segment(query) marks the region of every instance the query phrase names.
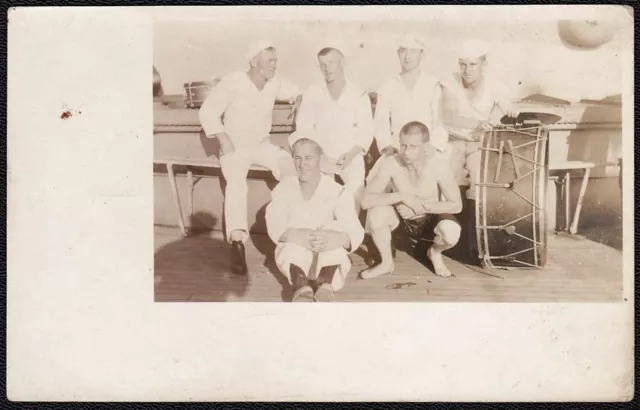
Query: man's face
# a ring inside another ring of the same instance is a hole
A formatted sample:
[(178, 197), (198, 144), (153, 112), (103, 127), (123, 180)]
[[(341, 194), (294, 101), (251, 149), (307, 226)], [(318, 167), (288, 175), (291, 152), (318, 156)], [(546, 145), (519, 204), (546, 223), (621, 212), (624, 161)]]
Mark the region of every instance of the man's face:
[(400, 154), (403, 160), (407, 165), (416, 163), (423, 159), (426, 155), (425, 150), (425, 144), (420, 133), (412, 133), (408, 134), (400, 134)]
[(465, 83), (469, 85), (473, 84), (480, 79), (483, 75), (486, 61), (484, 57), (480, 57), (473, 59), (459, 59), (459, 64), (460, 72)]
[(277, 65), (277, 56), (275, 50), (271, 49), (265, 49), (260, 52), (254, 59), (253, 63), (254, 67), (258, 69), (261, 75), (266, 79), (270, 79), (274, 77)]
[(409, 71), (413, 70), (419, 66), (421, 61), (422, 54), (422, 50), (418, 49), (406, 48), (399, 48), (398, 53), (399, 60), (402, 67), (405, 71)]
[(299, 180), (302, 182), (306, 182), (320, 174), (320, 165), (321, 155), (317, 147), (311, 143), (302, 143), (298, 144), (295, 144), (292, 151), (295, 166)]
[(331, 50), (327, 55), (318, 56), (319, 66), (322, 73), (324, 77), (326, 82), (329, 83), (344, 77), (344, 70), (343, 57), (341, 53), (335, 50)]

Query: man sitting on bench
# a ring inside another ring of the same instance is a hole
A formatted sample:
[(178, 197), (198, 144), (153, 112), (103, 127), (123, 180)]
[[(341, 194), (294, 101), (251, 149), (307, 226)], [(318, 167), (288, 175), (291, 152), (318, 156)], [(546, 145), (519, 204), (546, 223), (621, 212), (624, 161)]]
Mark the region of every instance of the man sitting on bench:
[(351, 262), (348, 255), (359, 247), (364, 237), (364, 231), (355, 210), (354, 201), (351, 191), (337, 183), (332, 177), (322, 173), (320, 165), (322, 150), (318, 143), (306, 138), (298, 138), (292, 134), (292, 149), (297, 175), (282, 179), (272, 192), (272, 200), (266, 208), (266, 221), (268, 234), (276, 244), (275, 261), (279, 269), (289, 280), (294, 290), (293, 301), (333, 301), (333, 291), (341, 289), (351, 268)]
[[(400, 132), (400, 153), (387, 158), (374, 178), (370, 181), (365, 190), (362, 207), (367, 210), (366, 227), (380, 253), (381, 261), (378, 265), (362, 272), (360, 277), (367, 279), (394, 271), (394, 264), (391, 247), (391, 233), (402, 224), (406, 234), (415, 239), (422, 239), (433, 243), (426, 253), (433, 264), (436, 275), (446, 277), (452, 275), (443, 262), (441, 253), (457, 244), (461, 230), (459, 223), (453, 215), (461, 211), (462, 204), (460, 192), (455, 179), (445, 160), (434, 157), (434, 148), (429, 145), (429, 129), (422, 123), (413, 121), (403, 126)], [(386, 190), (390, 184), (393, 192)], [(442, 194), (445, 200), (439, 200)]]

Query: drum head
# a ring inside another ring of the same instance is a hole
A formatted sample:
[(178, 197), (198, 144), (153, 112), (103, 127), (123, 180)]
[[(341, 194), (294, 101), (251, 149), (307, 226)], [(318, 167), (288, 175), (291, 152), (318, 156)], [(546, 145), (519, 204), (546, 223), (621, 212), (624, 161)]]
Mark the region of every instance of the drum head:
[(504, 115), (501, 119), (501, 123), (507, 125), (522, 124), (526, 122), (537, 122), (541, 124), (548, 125), (556, 123), (562, 119), (562, 117), (558, 115), (550, 113), (536, 112), (522, 112), (515, 118), (511, 118)]

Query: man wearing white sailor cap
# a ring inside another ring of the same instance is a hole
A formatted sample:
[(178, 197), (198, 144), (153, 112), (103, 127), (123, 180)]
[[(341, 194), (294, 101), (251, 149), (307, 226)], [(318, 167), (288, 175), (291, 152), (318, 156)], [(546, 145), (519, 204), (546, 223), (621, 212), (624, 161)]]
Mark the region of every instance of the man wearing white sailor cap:
[(478, 180), (477, 175), (480, 157), (479, 148), (479, 140), (484, 130), (490, 130), (492, 126), (498, 123), (500, 118), (504, 116), (515, 118), (518, 114), (512, 107), (510, 99), (510, 92), (505, 85), (494, 79), (490, 79), (485, 76), (489, 48), (486, 42), (478, 40), (471, 40), (462, 44), (458, 51), (458, 63), (460, 71), (443, 81), (443, 117), (448, 129), (451, 167), (458, 179), (459, 185), (464, 186), (470, 185), (466, 195), (468, 199), (475, 199), (475, 184)]
[(425, 47), (424, 41), (419, 37), (409, 34), (401, 36), (397, 43), (397, 53), (401, 68), (401, 72), (384, 83), (377, 92), (377, 100), (374, 120), (375, 130), (374, 134), (378, 148), (383, 154), (391, 154), (399, 150), (399, 132), (405, 124), (414, 121), (418, 121), (426, 125), (429, 129), (431, 137), (430, 144), (442, 151), (446, 150), (447, 137), (446, 132), (439, 120), (440, 88), (439, 80), (425, 72), (420, 66), (422, 61)]
[[(475, 231), (471, 226), (475, 208), (476, 184), (479, 180), (480, 164), (480, 138), (484, 130), (490, 130), (504, 116), (514, 118), (519, 115), (513, 108), (509, 89), (499, 81), (485, 77), (489, 47), (486, 42), (474, 39), (464, 42), (457, 52), (459, 71), (442, 81), (442, 118), (448, 130), (449, 140), (447, 151), (449, 158), (449, 165), (464, 197), (465, 193), (468, 200), (463, 209), (470, 219), (461, 221), (466, 233), (467, 240), (475, 242), (472, 237)], [(464, 240), (460, 246), (465, 247)]]
[(254, 42), (248, 47), (245, 57), (249, 65), (248, 70), (240, 70), (227, 75), (213, 88), (199, 111), (199, 118), (207, 138), (217, 138), (220, 146), (220, 166), (226, 182), (224, 209), (227, 240), (231, 243), (231, 270), (236, 274), (247, 274), (244, 244), (248, 238), (247, 205), (247, 173), (252, 164), (259, 165), (271, 170), (276, 179), (296, 173), (292, 159), (288, 152), (271, 143), (268, 138), (272, 127), (272, 112), (276, 100), (294, 100), (301, 94), (298, 87), (276, 76), (277, 59), (276, 50), (272, 42), (263, 39)]
[(329, 38), (317, 46), (317, 58), (324, 82), (310, 86), (303, 95), (296, 122), (296, 130), (307, 137), (316, 141), (322, 147), (328, 167), (322, 167), (325, 172), (339, 175), (348, 191), (353, 194), (357, 205), (364, 186), (365, 174), (364, 155), (369, 149), (373, 140), (373, 119), (370, 100), (367, 92), (347, 79), (345, 73), (345, 56), (347, 48), (340, 38)]

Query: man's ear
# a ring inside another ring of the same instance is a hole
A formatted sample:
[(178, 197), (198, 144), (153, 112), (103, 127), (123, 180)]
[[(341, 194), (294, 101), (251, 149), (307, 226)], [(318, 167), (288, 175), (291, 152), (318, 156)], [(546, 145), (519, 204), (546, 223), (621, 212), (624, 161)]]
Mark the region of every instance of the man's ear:
[(249, 62), (250, 67), (255, 68), (257, 65), (257, 57), (253, 57)]

